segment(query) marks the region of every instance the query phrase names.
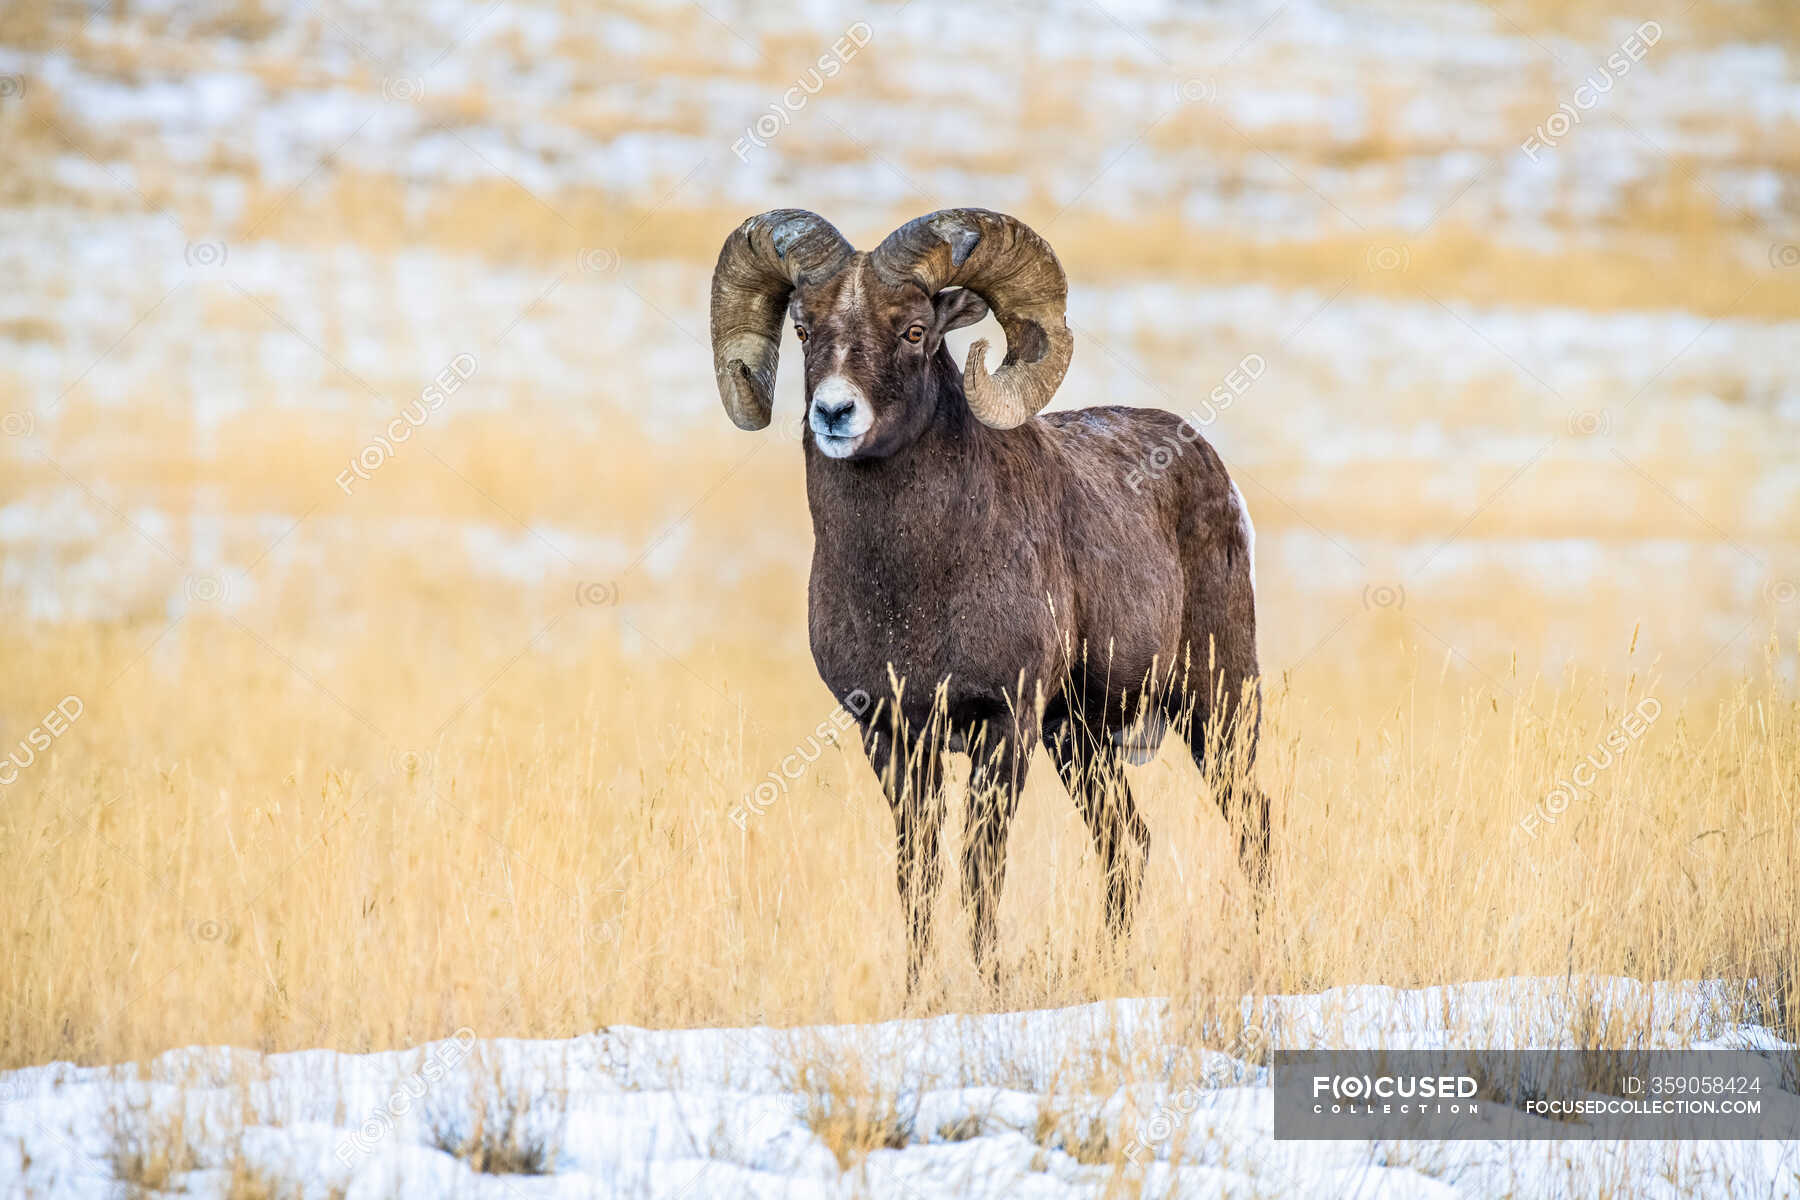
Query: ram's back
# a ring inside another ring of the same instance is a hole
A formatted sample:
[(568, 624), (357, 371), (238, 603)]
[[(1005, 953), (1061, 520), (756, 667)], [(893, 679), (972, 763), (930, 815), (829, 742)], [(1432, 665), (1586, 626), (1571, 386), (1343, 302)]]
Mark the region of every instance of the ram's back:
[(1075, 584), (1077, 628), (1087, 644), (1089, 662), (1111, 642), (1110, 663), (1129, 677), (1150, 669), (1152, 655), (1162, 667), (1184, 652), (1183, 639), (1207, 622), (1197, 620), (1196, 607), (1211, 606), (1221, 613), (1249, 606), (1253, 534), (1242, 498), (1215, 451), (1196, 428), (1166, 410), (1110, 406), (1045, 413), (1041, 419), (1051, 460), (1060, 466), (1063, 531)]

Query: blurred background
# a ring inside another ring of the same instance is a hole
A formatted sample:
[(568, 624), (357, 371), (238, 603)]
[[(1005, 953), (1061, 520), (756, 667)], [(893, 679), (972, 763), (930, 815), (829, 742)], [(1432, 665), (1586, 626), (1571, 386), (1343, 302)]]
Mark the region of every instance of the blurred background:
[[(745, 216), (783, 205), (817, 210), (865, 249), (907, 218), (949, 205), (1007, 210), (1045, 235), (1067, 266), (1076, 358), (1056, 403), (1154, 405), (1193, 415), (1243, 488), (1255, 517), (1264, 669), (1328, 710), (1392, 710), (1420, 677), (1533, 700), (1536, 679), (1649, 672), (1677, 699), (1772, 668), (1793, 680), (1800, 566), (1800, 10), (1779, 0), (1423, 2), (1064, 0), (1028, 4), (473, 3), (9, 3), (0, 14), (0, 478), (0, 747), (15, 748), (69, 695), (83, 710), (54, 759), (5, 793), (14, 865), (105, 882), (116, 898), (82, 918), (39, 896), (7, 935), (24, 951), (76, 923), (96, 949), (56, 968), (76, 995), (154, 933), (234, 945), (274, 922), (377, 920), (393, 879), (333, 911), (257, 909), (260, 895), (369, 797), (433, 775), (444, 804), (486, 796), (498, 873), (555, 858), (559, 836), (619, 804), (682, 817), (629, 835), (691, 845), (831, 710), (807, 655), (804, 609), (809, 546), (792, 333), (771, 430), (739, 434), (721, 413), (710, 370), (706, 287), (720, 243)], [(302, 1017), (273, 936), (245, 984), (301, 1041), (344, 1017)], [(568, 784), (522, 851), (504, 807), (546, 761)], [(603, 947), (620, 934), (602, 901), (639, 867), (554, 899)], [(12, 996), (12, 1029), (45, 1053), (66, 1035), (44, 994)], [(176, 987), (160, 968), (110, 985), (106, 1011)], [(467, 897), (457, 845), (435, 869), (474, 912), (515, 881)], [(886, 815), (870, 792), (847, 807), (882, 846)], [(303, 876), (326, 890), (347, 866), (321, 855)], [(406, 832), (369, 815), (371, 847), (405, 844)], [(175, 910), (135, 909), (117, 896), (184, 896)], [(437, 1028), (394, 1016), (395, 1037)], [(506, 930), (473, 925), (494, 955)]]
[[(1751, 628), (1793, 597), (1800, 512), (1800, 85), (1792, 53), (1800, 16), (1781, 3), (1314, 3), (806, 4), (781, 16), (750, 4), (59, 4), (22, 0), (0, 19), (0, 411), (0, 588), (8, 613), (25, 622), (166, 622), (208, 604), (269, 637), (372, 619), (370, 576), (452, 591), (526, 642), (587, 584), (632, 653), (689, 657), (733, 627), (798, 655), (810, 532), (801, 504), (798, 372), (783, 375), (780, 435), (740, 436), (722, 419), (710, 375), (705, 301), (709, 267), (725, 234), (747, 214), (787, 204), (819, 210), (865, 248), (907, 217), (952, 204), (1005, 209), (1044, 232), (1068, 266), (1079, 352), (1057, 404), (1126, 403), (1198, 413), (1247, 355), (1267, 368), (1205, 427), (1249, 496), (1260, 534), (1264, 653), (1277, 670), (1365, 632), (1424, 638), (1488, 666), (1516, 651), (1541, 667), (1622, 654), (1640, 622), (1642, 644), (1677, 669), (1741, 666), (1757, 653)], [(404, 445), (376, 441), (408, 409), (428, 418)], [(470, 375), (454, 394), (423, 395), (454, 360)]]

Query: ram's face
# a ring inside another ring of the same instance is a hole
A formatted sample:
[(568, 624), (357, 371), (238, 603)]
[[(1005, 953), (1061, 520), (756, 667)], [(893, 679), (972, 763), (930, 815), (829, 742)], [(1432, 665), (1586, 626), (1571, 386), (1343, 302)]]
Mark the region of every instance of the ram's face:
[(844, 269), (826, 279), (796, 288), (789, 307), (804, 358), (808, 434), (824, 455), (834, 458), (877, 458), (889, 455), (913, 441), (928, 424), (938, 396), (930, 378), (931, 362), (948, 331), (982, 319), (988, 306), (972, 292), (952, 288), (932, 297), (916, 284), (884, 282), (865, 254), (857, 254)]

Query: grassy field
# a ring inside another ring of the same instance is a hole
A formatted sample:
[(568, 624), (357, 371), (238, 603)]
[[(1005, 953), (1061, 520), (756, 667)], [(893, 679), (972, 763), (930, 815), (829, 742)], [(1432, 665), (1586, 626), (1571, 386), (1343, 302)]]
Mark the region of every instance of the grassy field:
[[(118, 1061), (193, 1042), (362, 1050), (414, 1044), (466, 1024), (488, 1036), (562, 1037), (601, 1026), (867, 1020), (903, 1012), (891, 824), (858, 748), (811, 741), (831, 706), (802, 656), (711, 636), (680, 657), (624, 649), (615, 612), (575, 602), (503, 624), (474, 592), (382, 576), (348, 582), (360, 621), (297, 640), (198, 603), (180, 620), (6, 631), (0, 665), (27, 712), (78, 696), (77, 720), (7, 793), (0, 866), (11, 883), (0, 1026), (7, 1067), (49, 1060)], [(1138, 937), (1117, 960), (1097, 952), (1100, 882), (1081, 822), (1045, 764), (1039, 762), (1013, 836), (1001, 938), (1007, 983), (996, 997), (978, 983), (950, 902), (932, 1010), (981, 1011), (1131, 994), (1231, 997), (1366, 982), (1413, 984), (1511, 974), (1758, 979), (1775, 988), (1791, 1038), (1797, 834), (1790, 813), (1800, 769), (1800, 709), (1780, 680), (1713, 678), (1685, 685), (1645, 661), (1624, 675), (1484, 676), (1379, 612), (1273, 684), (1261, 776), (1277, 808), (1278, 898), (1257, 925), (1223, 823), (1190, 765), (1168, 753), (1133, 774), (1156, 840)], [(777, 765), (797, 747), (817, 761), (790, 782)]]

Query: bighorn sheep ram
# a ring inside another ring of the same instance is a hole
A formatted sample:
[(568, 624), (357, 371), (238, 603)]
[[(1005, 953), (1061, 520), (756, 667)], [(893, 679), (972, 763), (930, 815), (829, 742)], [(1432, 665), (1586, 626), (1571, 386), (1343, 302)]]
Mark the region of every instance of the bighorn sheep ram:
[[(938, 886), (945, 752), (966, 750), (973, 759), (961, 873), (977, 965), (995, 980), (995, 914), (1005, 872), (1004, 844), (1032, 749), (1041, 739), (1089, 826), (1106, 876), (1107, 921), (1115, 938), (1129, 931), (1150, 841), (1120, 765), (1148, 759), (1167, 729), (1178, 728), (1238, 832), (1243, 869), (1260, 889), (1270, 848), (1268, 800), (1249, 780), (1258, 729), (1252, 526), (1243, 498), (1210, 445), (1173, 413), (1109, 406), (1041, 415), (1072, 359), (1065, 273), (1048, 244), (1016, 218), (980, 209), (943, 210), (905, 223), (871, 252), (858, 252), (824, 218), (788, 208), (749, 218), (725, 240), (711, 284), (711, 331), (715, 374), (726, 412), (745, 431), (769, 425), (782, 319), (790, 312), (803, 348), (808, 421), (804, 466), (815, 541), (809, 593), (811, 648), (823, 682), (841, 699), (858, 692), (891, 698), (858, 714), (866, 751), (891, 803), (898, 839), (897, 875), (908, 935), (908, 991), (916, 987), (930, 945), (930, 910)], [(991, 308), (1008, 341), (1003, 364), (990, 375), (977, 340), (959, 373), (943, 338), (981, 319)]]

